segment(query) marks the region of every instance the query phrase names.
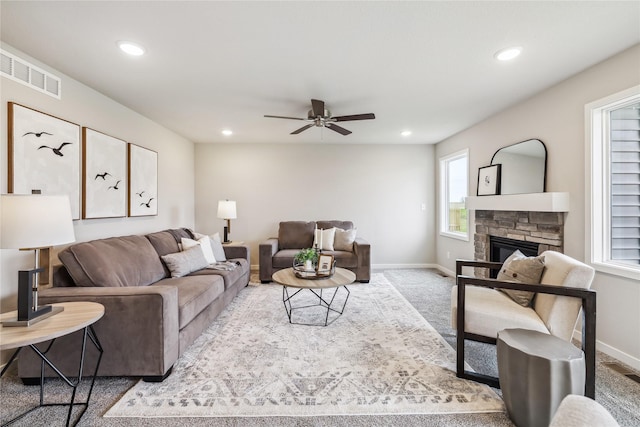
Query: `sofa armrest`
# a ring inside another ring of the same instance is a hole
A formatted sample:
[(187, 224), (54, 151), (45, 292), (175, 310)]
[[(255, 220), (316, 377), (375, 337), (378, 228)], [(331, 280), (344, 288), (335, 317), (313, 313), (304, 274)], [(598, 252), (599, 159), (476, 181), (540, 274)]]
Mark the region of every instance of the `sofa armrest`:
[(240, 258), (245, 258), (249, 263), (250, 259), (250, 250), (249, 246), (241, 245), (223, 245), (224, 252), (227, 259)]
[(272, 281), (271, 280), (273, 272), (272, 257), (278, 252), (279, 248), (279, 243), (277, 238), (270, 238), (259, 244), (259, 278), (263, 283)]
[[(153, 285), (137, 287), (55, 287), (39, 291), (39, 301), (44, 304), (68, 301), (87, 301), (101, 303), (105, 308), (105, 314), (94, 326), (98, 339), (105, 350), (98, 375), (109, 376), (132, 376), (161, 377), (165, 375), (176, 361), (179, 355), (178, 292), (174, 286)], [(72, 334), (58, 339), (48, 355), (65, 374), (76, 376), (77, 371), (81, 334)], [(40, 362), (33, 352), (23, 352), (20, 357), (19, 366), (19, 375), (23, 378), (39, 377)], [(91, 352), (88, 345), (85, 361), (86, 374), (93, 369), (98, 356), (97, 352)]]
[(367, 283), (370, 281), (371, 273), (370, 245), (370, 243), (364, 239), (360, 237), (356, 237), (354, 244), (354, 252), (358, 260), (358, 264), (356, 274), (357, 280), (363, 283)]

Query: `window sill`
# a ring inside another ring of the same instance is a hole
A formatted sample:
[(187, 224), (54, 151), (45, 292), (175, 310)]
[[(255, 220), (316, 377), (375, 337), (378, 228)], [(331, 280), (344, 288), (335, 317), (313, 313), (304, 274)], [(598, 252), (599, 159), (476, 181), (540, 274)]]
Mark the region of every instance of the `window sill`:
[(627, 266), (622, 264), (617, 264), (601, 262), (592, 262), (591, 264), (595, 269), (596, 271), (608, 274), (627, 278), (636, 280), (640, 280), (640, 267)]
[(441, 231), (440, 234), (441, 236), (455, 239), (469, 242), (469, 236), (468, 234), (449, 232)]

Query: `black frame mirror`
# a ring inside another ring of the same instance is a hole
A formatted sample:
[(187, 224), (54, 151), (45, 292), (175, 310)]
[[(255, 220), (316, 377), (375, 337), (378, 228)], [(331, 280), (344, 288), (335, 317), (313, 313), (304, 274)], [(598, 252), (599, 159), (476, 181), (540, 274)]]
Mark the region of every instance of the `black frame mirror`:
[(501, 173), (500, 194), (504, 195), (511, 194), (538, 193), (546, 192), (546, 174), (547, 152), (546, 147), (542, 141), (538, 139), (532, 139), (523, 141), (501, 148), (494, 153), (491, 161), (491, 165), (501, 164)]

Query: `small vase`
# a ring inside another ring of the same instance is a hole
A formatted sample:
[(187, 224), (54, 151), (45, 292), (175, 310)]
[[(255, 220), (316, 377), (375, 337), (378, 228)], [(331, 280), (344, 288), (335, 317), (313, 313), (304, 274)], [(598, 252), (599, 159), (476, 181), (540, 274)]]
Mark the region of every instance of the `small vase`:
[(305, 270), (310, 271), (314, 270), (312, 260), (306, 260), (304, 264), (304, 266)]

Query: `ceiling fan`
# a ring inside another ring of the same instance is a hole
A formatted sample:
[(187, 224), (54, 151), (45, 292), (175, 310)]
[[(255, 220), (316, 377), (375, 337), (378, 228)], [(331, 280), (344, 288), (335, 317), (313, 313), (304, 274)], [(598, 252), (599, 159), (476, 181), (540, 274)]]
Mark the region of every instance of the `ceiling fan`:
[(372, 113), (359, 114), (333, 117), (328, 109), (325, 109), (325, 103), (321, 100), (311, 99), (312, 108), (308, 113), (308, 117), (304, 118), (270, 115), (264, 115), (264, 117), (271, 118), (275, 118), (301, 120), (308, 122), (306, 125), (290, 133), (293, 135), (300, 133), (314, 126), (319, 127), (325, 127), (343, 135), (350, 135), (352, 132), (342, 127), (335, 124), (335, 122), (362, 120), (375, 119), (375, 115)]

